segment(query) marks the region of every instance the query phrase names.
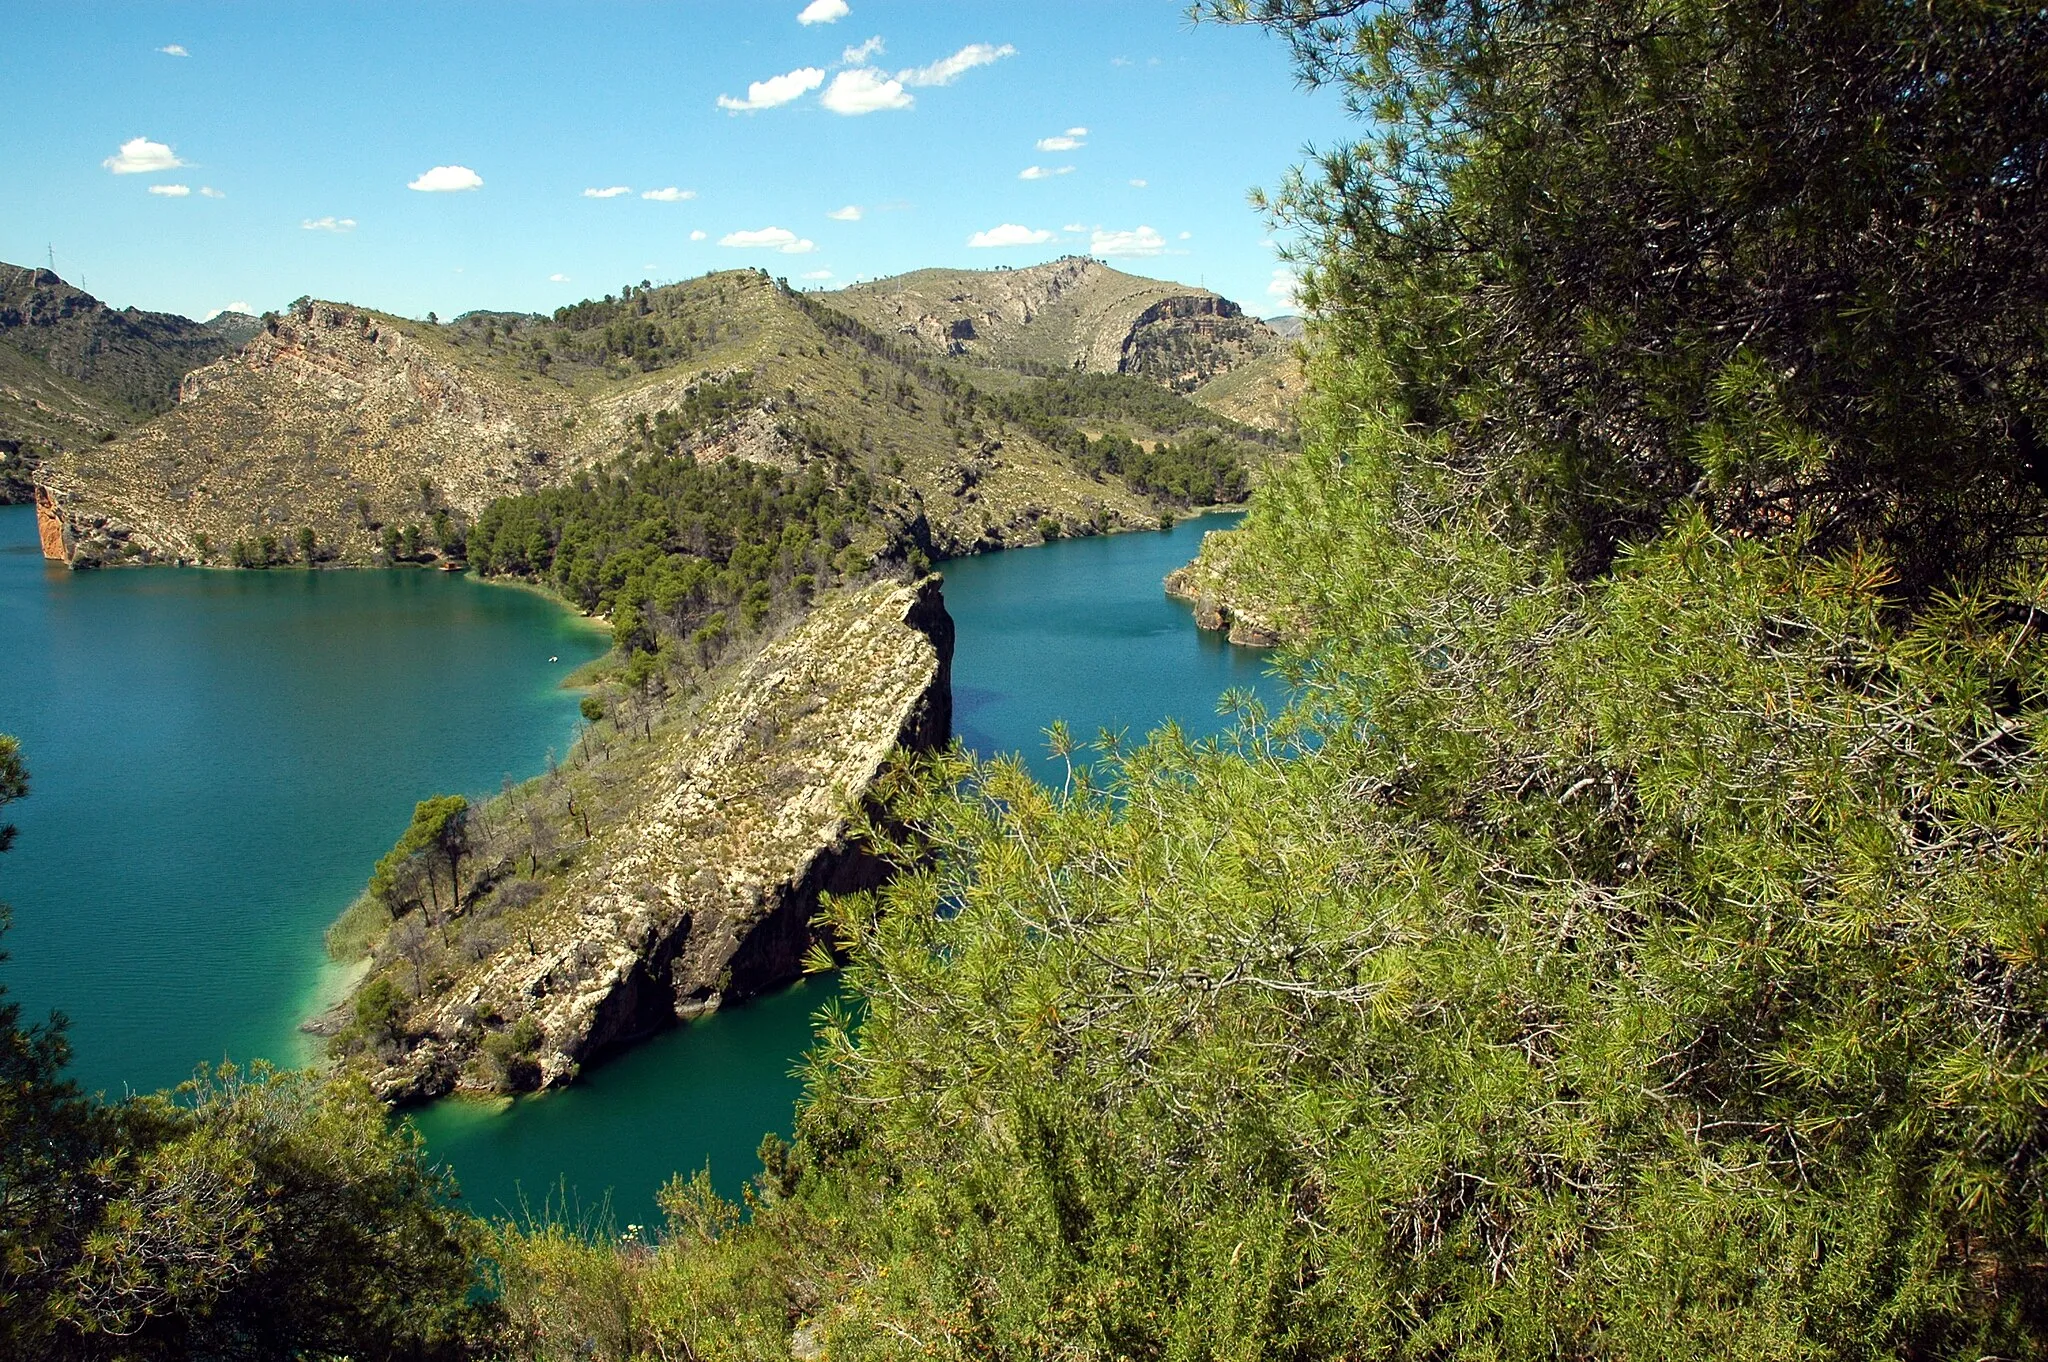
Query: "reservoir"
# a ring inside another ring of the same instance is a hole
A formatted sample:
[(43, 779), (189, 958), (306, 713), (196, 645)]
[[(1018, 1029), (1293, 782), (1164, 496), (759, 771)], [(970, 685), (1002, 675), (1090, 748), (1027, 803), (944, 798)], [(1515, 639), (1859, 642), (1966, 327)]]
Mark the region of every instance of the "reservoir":
[(331, 982), (321, 936), (408, 822), (414, 801), (439, 792), (485, 793), (543, 770), (549, 748), (565, 751), (581, 718), (562, 677), (609, 645), (608, 637), (541, 595), (424, 570), (239, 572), (165, 568), (74, 573), (41, 559), (32, 507), (0, 505), (0, 730), (20, 738), (32, 793), (6, 810), (21, 836), (0, 862), (0, 900), (14, 909), (0, 977), (29, 1020), (58, 1008), (70, 1018), (74, 1079), (109, 1096), (177, 1084), (200, 1062), (261, 1057), (292, 1065), (313, 1057), (297, 1027)]
[[(32, 508), (0, 506), (0, 730), (21, 737), (33, 793), (7, 811), (22, 836), (0, 863), (0, 899), (15, 909), (0, 978), (31, 1019), (57, 1007), (72, 1019), (73, 1076), (108, 1095), (175, 1084), (203, 1060), (313, 1057), (296, 1026), (337, 982), (320, 937), (427, 794), (484, 794), (536, 773), (574, 738), (577, 698), (560, 680), (607, 645), (605, 636), (541, 595), (424, 571), (232, 572), (168, 569), (72, 573), (39, 559)], [(1198, 736), (1219, 730), (1218, 697), (1240, 687), (1278, 698), (1260, 655), (1193, 628), (1188, 608), (1162, 594), (1161, 578), (1196, 554), (1201, 534), (1235, 519), (1205, 516), (1164, 531), (1072, 540), (945, 563), (946, 599), (959, 631), (954, 670), (957, 733), (979, 753), (1022, 752), (1042, 779), (1059, 780), (1042, 731), (1060, 717), (1084, 743), (1104, 728), (1138, 738), (1170, 717)], [(835, 981), (817, 980), (671, 1032), (599, 1067), (566, 1091), (507, 1102), (444, 1101), (413, 1115), (434, 1154), (452, 1164), (472, 1210), (558, 1209), (589, 1218), (608, 1203), (617, 1223), (652, 1221), (654, 1192), (670, 1174), (709, 1165), (719, 1189), (736, 1194), (764, 1131), (788, 1132), (812, 1013), (834, 995)]]

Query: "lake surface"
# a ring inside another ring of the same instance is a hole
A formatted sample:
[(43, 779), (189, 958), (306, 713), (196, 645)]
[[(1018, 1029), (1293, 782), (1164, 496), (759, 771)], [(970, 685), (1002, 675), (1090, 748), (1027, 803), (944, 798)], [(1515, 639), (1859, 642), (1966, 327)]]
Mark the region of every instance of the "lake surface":
[[(0, 977), (32, 1016), (58, 1006), (72, 1017), (76, 1077), (111, 1094), (175, 1084), (201, 1059), (309, 1058), (296, 1026), (335, 982), (320, 937), (406, 823), (414, 800), (445, 791), (486, 794), (537, 771), (576, 731), (576, 696), (558, 685), (568, 669), (603, 650), (604, 637), (540, 595), (422, 571), (226, 573), (171, 569), (74, 574), (40, 561), (31, 508), (0, 507), (0, 731), (22, 738), (33, 795), (8, 810), (22, 837), (0, 864), (0, 898), (16, 910)], [(1162, 594), (1162, 577), (1196, 553), (1201, 534), (1235, 519), (1205, 516), (1167, 531), (1073, 540), (946, 563), (946, 601), (959, 629), (954, 671), (956, 729), (977, 752), (1022, 751), (1043, 779), (1059, 779), (1043, 730), (1061, 717), (1084, 742), (1106, 727), (1138, 738), (1171, 716), (1196, 735), (1219, 731), (1218, 697), (1236, 687), (1278, 698), (1260, 655), (1193, 628), (1188, 608)], [(566, 1209), (570, 1215), (651, 1224), (654, 1193), (671, 1174), (709, 1165), (719, 1189), (736, 1195), (765, 1131), (789, 1132), (812, 1013), (836, 994), (836, 980), (816, 980), (670, 1032), (594, 1070), (569, 1090), (507, 1102), (444, 1101), (414, 1115), (434, 1154), (453, 1166), (470, 1207), (485, 1212)]]
[(74, 573), (40, 559), (32, 507), (0, 505), (0, 730), (20, 738), (32, 793), (6, 810), (21, 836), (0, 862), (0, 899), (14, 908), (0, 979), (32, 1018), (58, 1007), (70, 1017), (76, 1079), (110, 1095), (177, 1084), (201, 1061), (262, 1057), (295, 1064), (310, 1056), (297, 1026), (332, 982), (321, 935), (406, 825), (415, 800), (440, 792), (486, 793), (542, 770), (550, 747), (565, 751), (576, 729), (578, 696), (558, 683), (609, 640), (543, 596), (425, 570), (233, 572), (162, 568)]

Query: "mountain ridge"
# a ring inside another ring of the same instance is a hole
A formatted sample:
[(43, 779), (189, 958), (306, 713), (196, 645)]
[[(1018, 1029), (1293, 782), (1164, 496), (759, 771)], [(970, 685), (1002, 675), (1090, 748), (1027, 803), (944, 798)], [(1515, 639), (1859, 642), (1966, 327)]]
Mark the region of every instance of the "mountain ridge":
[(46, 454), (102, 442), (170, 408), (183, 375), (240, 347), (260, 327), (256, 319), (230, 312), (201, 323), (175, 314), (113, 308), (49, 270), (0, 263), (0, 502), (27, 500), (35, 467)]
[[(562, 483), (611, 460), (673, 449), (705, 462), (732, 457), (841, 480), (861, 472), (878, 489), (869, 552), (944, 557), (1051, 536), (1157, 524), (1163, 503), (1101, 467), (1080, 467), (1064, 442), (1023, 423), (914, 337), (886, 334), (818, 295), (796, 293), (758, 271), (740, 269), (580, 302), (547, 316), (475, 311), (450, 323), (418, 322), (346, 303), (306, 300), (266, 321), (248, 345), (184, 376), (174, 408), (116, 440), (65, 451), (47, 462), (38, 480), (47, 543), (74, 566), (135, 562), (277, 562), (307, 544), (315, 562), (389, 562), (392, 528), (411, 530), (410, 544), (445, 517), (438, 556), (460, 556), (453, 539), (494, 500)], [(1140, 311), (1171, 312), (1177, 286), (1149, 285)], [(1210, 312), (1243, 329), (1235, 304), (1216, 298)]]

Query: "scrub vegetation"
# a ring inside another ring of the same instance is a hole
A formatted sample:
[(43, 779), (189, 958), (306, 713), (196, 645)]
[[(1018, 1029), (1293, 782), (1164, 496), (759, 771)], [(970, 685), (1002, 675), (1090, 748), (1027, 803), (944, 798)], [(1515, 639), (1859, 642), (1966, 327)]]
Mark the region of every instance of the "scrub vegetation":
[[(680, 1177), (654, 1236), (547, 1224), (495, 1224), (473, 1248), (493, 1287), (491, 1346), (528, 1358), (851, 1357), (1702, 1359), (2040, 1359), (2048, 1332), (2048, 566), (2037, 433), (2048, 282), (2048, 19), (2020, 4), (1786, 6), (1761, 0), (1337, 4), (1217, 0), (1211, 17), (1267, 25), (1375, 126), (1291, 180), (1270, 206), (1304, 231), (1312, 349), (1304, 453), (1259, 488), (1241, 530), (1209, 540), (1208, 572), (1287, 635), (1297, 702), (1279, 715), (1245, 704), (1229, 739), (1079, 750), (1060, 789), (953, 754), (901, 769), (889, 815), (867, 831), (902, 867), (885, 890), (828, 905), (852, 1001), (822, 1018), (793, 1144), (770, 1139), (742, 1208)], [(58, 1092), (51, 1058), (9, 1094)], [(14, 1054), (45, 1053), (9, 1016)], [(9, 1137), (5, 1159), (48, 1147)]]

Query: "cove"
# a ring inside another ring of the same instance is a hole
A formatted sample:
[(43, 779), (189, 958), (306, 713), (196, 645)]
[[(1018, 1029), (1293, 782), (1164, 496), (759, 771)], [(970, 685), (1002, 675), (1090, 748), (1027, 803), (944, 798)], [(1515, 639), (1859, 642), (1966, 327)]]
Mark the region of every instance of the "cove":
[(14, 909), (0, 978), (31, 1020), (56, 1007), (70, 1017), (74, 1078), (111, 1096), (179, 1083), (200, 1062), (261, 1057), (292, 1065), (314, 1057), (298, 1026), (333, 980), (321, 936), (407, 822), (414, 800), (439, 792), (485, 794), (542, 770), (549, 748), (565, 751), (578, 726), (577, 695), (559, 682), (609, 644), (604, 635), (543, 596), (422, 570), (230, 572), (164, 568), (73, 573), (40, 559), (32, 507), (0, 506), (0, 730), (21, 738), (32, 794), (7, 811), (21, 837), (0, 863), (0, 900)]
[[(1237, 514), (1194, 517), (1165, 532), (1089, 537), (945, 562), (945, 600), (958, 628), (953, 671), (956, 733), (980, 755), (1022, 752), (1039, 779), (1058, 783), (1065, 768), (1046, 753), (1044, 729), (1061, 718), (1083, 743), (1105, 728), (1137, 740), (1170, 718), (1198, 738), (1224, 728), (1217, 703), (1226, 691), (1246, 688), (1276, 707), (1285, 691), (1265, 670), (1264, 655), (1194, 627), (1190, 608), (1164, 595), (1163, 577), (1196, 555), (1203, 532), (1235, 525)], [(789, 1133), (801, 1084), (794, 1071), (811, 1039), (810, 1016), (837, 991), (833, 980), (810, 980), (788, 991), (692, 1022), (596, 1068), (567, 1090), (503, 1102), (442, 1101), (413, 1116), (431, 1151), (454, 1168), (470, 1209), (489, 1214), (552, 1209), (589, 1226), (655, 1223), (654, 1194), (669, 1176), (709, 1166), (715, 1186), (731, 1197), (758, 1167), (756, 1150), (764, 1132)]]

